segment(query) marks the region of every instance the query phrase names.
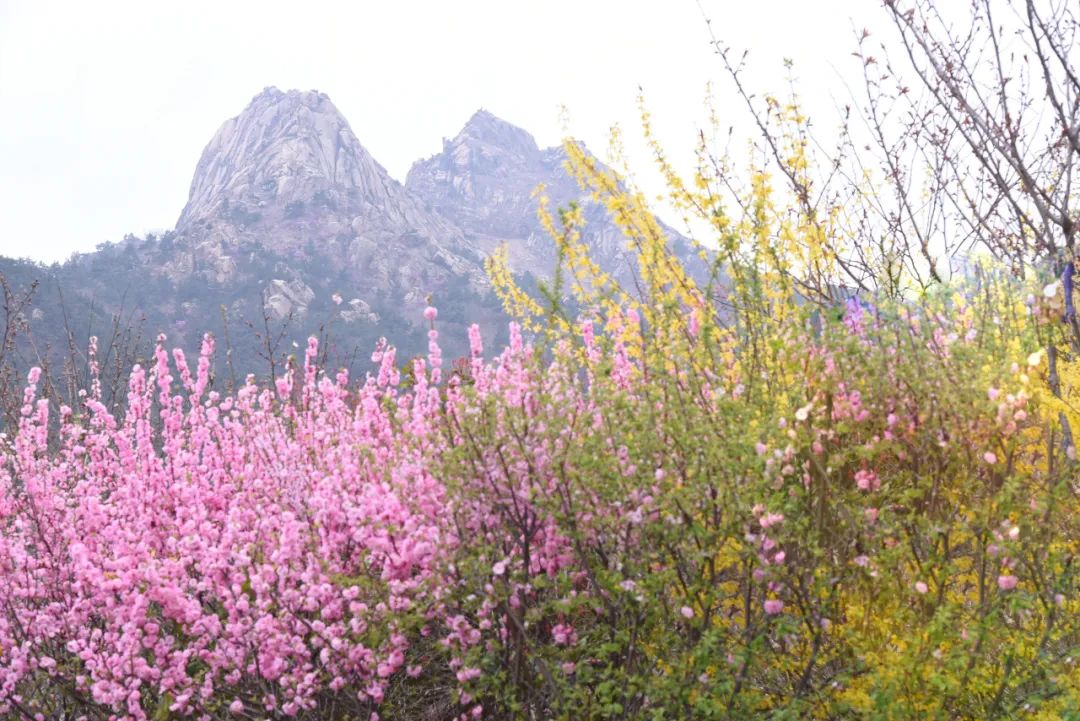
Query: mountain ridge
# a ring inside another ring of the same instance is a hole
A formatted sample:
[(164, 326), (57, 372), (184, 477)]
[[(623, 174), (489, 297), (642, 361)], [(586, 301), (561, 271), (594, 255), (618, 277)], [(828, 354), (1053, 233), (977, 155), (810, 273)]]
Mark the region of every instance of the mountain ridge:
[[(554, 207), (581, 203), (588, 219), (585, 240), (594, 247), (601, 265), (621, 276), (632, 273), (621, 232), (564, 170), (562, 147), (540, 148), (531, 133), (480, 108), (438, 153), (414, 163), (403, 184), (392, 178), (354, 134), (348, 122), (325, 93), (268, 87), (255, 95), (239, 114), (223, 122), (200, 154), (185, 203), (173, 231), (103, 246), (99, 251), (75, 257), (60, 267), (54, 285), (85, 302), (88, 328), (133, 305), (154, 326), (182, 343), (194, 343), (198, 331), (226, 332), (229, 321), (254, 325), (291, 321), (309, 331), (315, 325), (332, 326), (352, 348), (369, 348), (383, 335), (412, 352), (427, 346), (421, 310), (432, 299), (440, 308), (440, 324), (449, 343), (464, 345), (466, 324), (480, 322), (489, 343), (504, 332), (506, 319), (482, 266), (484, 260), (500, 243), (507, 243), (513, 272), (541, 277), (555, 268), (554, 244), (537, 221), (534, 188), (543, 183)], [(58, 315), (55, 298), (36, 309), (47, 317)]]

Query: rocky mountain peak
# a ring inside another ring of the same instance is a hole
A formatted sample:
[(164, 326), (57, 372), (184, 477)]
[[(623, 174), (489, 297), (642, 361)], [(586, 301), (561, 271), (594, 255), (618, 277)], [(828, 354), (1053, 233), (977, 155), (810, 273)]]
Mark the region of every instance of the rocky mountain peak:
[(482, 298), (488, 288), (479, 253), (464, 241), (462, 231), (392, 179), (360, 143), (344, 117), (324, 92), (267, 88), (253, 98), (241, 113), (225, 122), (207, 145), (196, 168), (188, 200), (175, 230), (176, 251), (159, 266), (171, 281), (194, 287), (201, 281), (218, 288), (240, 285), (260, 286), (261, 312), (275, 319), (308, 317), (309, 310), (339, 292), (350, 298), (348, 307), (332, 311), (348, 324), (393, 316), (418, 320), (427, 295), (434, 293)]
[[(532, 192), (539, 183), (548, 182), (552, 174), (533, 136), (523, 129), (481, 109), (472, 115), (461, 130), (451, 140), (444, 140), (442, 152), (412, 165), (406, 180), (406, 188), (473, 236), (486, 235), (517, 237), (531, 233), (535, 211)], [(490, 243), (481, 243), (484, 252), (490, 252)]]
[(198, 221), (210, 219), (239, 208), (250, 214), (267, 205), (282, 206), (307, 202), (316, 197), (341, 205), (345, 195), (364, 199), (373, 204), (385, 203), (394, 193), (395, 183), (359, 142), (345, 119), (326, 94), (315, 91), (283, 90), (270, 86), (254, 97), (242, 112), (222, 125), (205, 149), (195, 171), (187, 203), (177, 224), (179, 231)]
[(486, 150), (489, 155), (508, 154), (529, 158), (534, 156), (540, 151), (532, 135), (523, 129), (499, 118), (487, 110), (481, 109), (473, 114), (451, 144), (457, 146), (469, 146), (482, 151)]
[[(624, 235), (611, 219), (603, 205), (593, 201), (591, 197), (563, 167), (567, 157), (563, 145), (540, 149), (531, 134), (485, 110), (480, 110), (473, 115), (453, 139), (444, 141), (442, 152), (412, 165), (406, 180), (406, 188), (464, 231), (469, 242), (487, 255), (503, 243), (507, 243), (510, 267), (516, 271), (544, 275), (555, 266), (555, 246), (537, 217), (538, 200), (533, 193), (542, 184), (552, 209), (576, 203), (583, 208), (587, 224), (582, 235), (599, 264), (622, 280), (631, 281), (633, 262), (628, 254)], [(670, 231), (672, 242), (683, 242), (676, 232)]]

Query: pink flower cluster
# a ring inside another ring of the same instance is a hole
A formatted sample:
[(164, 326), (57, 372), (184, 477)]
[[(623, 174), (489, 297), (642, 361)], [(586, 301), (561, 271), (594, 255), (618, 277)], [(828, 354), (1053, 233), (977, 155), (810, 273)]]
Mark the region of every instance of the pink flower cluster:
[[(20, 426), (11, 448), (0, 448), (0, 650), (0, 713), (28, 702), (21, 690), (45, 677), (69, 688), (80, 703), (123, 718), (146, 719), (167, 699), (170, 712), (205, 716), (224, 699), (231, 714), (296, 714), (315, 710), (328, 694), (346, 694), (362, 713), (375, 714), (396, 676), (415, 678), (433, 661), (446, 663), (461, 685), (461, 713), (477, 715), (480, 708), (465, 690), (480, 672), (465, 659), (484, 638), (507, 640), (515, 614), (537, 601), (531, 578), (568, 571), (576, 558), (555, 517), (537, 508), (535, 499), (567, 492), (552, 462), (559, 450), (545, 427), (553, 409), (541, 407), (540, 397), (592, 414), (574, 373), (553, 363), (542, 373), (515, 325), (504, 353), (485, 363), (479, 330), (472, 327), (469, 367), (441, 382), (438, 332), (429, 329), (429, 356), (414, 361), (412, 387), (404, 391), (394, 349), (382, 342), (372, 357), (378, 368), (356, 387), (343, 371), (331, 377), (316, 369), (317, 342), (310, 340), (304, 364), (265, 389), (251, 379), (231, 397), (211, 390), (212, 338), (206, 337), (194, 372), (181, 351), (167, 352), (160, 336), (151, 368), (135, 367), (122, 415), (104, 406), (95, 385), (80, 412), (62, 407), (57, 434), (48, 403), (35, 395), (39, 371), (31, 372)], [(652, 494), (634, 491), (608, 511), (581, 520), (582, 538), (614, 537), (613, 528), (655, 517)], [(493, 548), (486, 584), (460, 604), (461, 573), (455, 564), (463, 532), (477, 554)], [(435, 470), (455, 446), (475, 450), (471, 484), (451, 498)], [(468, 428), (491, 406), (498, 409), (490, 427), (508, 442), (476, 446)], [(546, 635), (556, 645), (573, 646), (579, 637), (571, 619), (554, 620)], [(638, 469), (627, 447), (611, 447), (622, 477), (632, 480)], [(623, 349), (614, 359), (632, 373)], [(633, 533), (622, 533), (619, 543), (636, 544)]]
[(413, 393), (400, 395), (391, 383), (393, 351), (383, 353), (381, 372), (350, 393), (344, 372), (333, 379), (315, 373), (313, 340), (301, 378), (281, 377), (274, 393), (250, 382), (229, 398), (209, 390), (213, 340), (206, 337), (194, 374), (179, 350), (170, 361), (161, 336), (152, 369), (134, 368), (124, 415), (114, 415), (92, 391), (81, 414), (60, 408), (59, 450), (48, 452), (50, 408), (34, 394), (38, 371), (31, 372), (20, 426), (12, 447), (0, 455), (0, 608), (0, 708), (20, 703), (20, 682), (32, 675), (52, 677), (85, 702), (130, 718), (147, 718), (146, 700), (168, 698), (175, 713), (202, 713), (211, 699), (231, 698), (231, 711), (294, 713), (315, 706), (317, 695), (345, 687), (360, 688), (361, 701), (378, 703), (388, 678), (403, 668), (410, 648), (403, 621), (411, 613), (437, 613), (437, 578), (445, 553), (458, 542), (444, 519), (445, 493), (423, 460), (440, 439), (432, 424), (440, 398), (422, 379)]

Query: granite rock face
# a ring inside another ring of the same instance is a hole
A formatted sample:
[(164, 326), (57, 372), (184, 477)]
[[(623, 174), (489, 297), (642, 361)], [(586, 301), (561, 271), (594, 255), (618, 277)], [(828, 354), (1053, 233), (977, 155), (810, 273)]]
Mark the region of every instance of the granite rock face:
[(339, 312), (340, 317), (347, 323), (364, 323), (377, 324), (379, 321), (379, 316), (371, 310), (370, 305), (366, 302), (358, 298), (354, 298), (348, 301), (347, 307)]
[(196, 168), (187, 203), (177, 223), (180, 230), (196, 221), (214, 217), (224, 203), (236, 208), (307, 203), (319, 193), (326, 193), (326, 202), (341, 203), (352, 193), (377, 203), (396, 201), (394, 184), (359, 142), (344, 119), (326, 95), (318, 92), (283, 91), (269, 87), (253, 99), (243, 113), (225, 121), (205, 149)]
[(456, 225), (429, 209), (389, 175), (362, 146), (339, 111), (324, 93), (266, 88), (238, 116), (226, 121), (208, 144), (196, 168), (188, 199), (175, 228), (188, 253), (179, 254), (166, 270), (174, 278), (194, 273), (224, 284), (243, 271), (243, 255), (267, 250), (281, 254), (320, 258), (385, 293), (404, 292), (415, 287), (438, 287), (455, 269), (476, 292), (482, 292), (487, 279)]
[(314, 91), (282, 91), (269, 87), (255, 97), (241, 114), (225, 122), (208, 144), (196, 168), (187, 203), (176, 225), (180, 233), (197, 222), (228, 216), (239, 223), (259, 221), (250, 216), (280, 214), (285, 220), (303, 218), (309, 210), (328, 209), (341, 214), (342, 225), (333, 228), (357, 233), (418, 231), (430, 239), (454, 239), (456, 229), (420, 207), (359, 142), (345, 119), (325, 94)]
[[(501, 310), (483, 269), (483, 255), (457, 225), (393, 179), (361, 144), (344, 117), (325, 94), (314, 91), (268, 89), (255, 96), (240, 114), (224, 122), (205, 148), (196, 166), (187, 201), (169, 238), (168, 250), (147, 258), (146, 270), (174, 288), (177, 296), (161, 307), (179, 309), (183, 321), (173, 335), (204, 326), (223, 307), (234, 320), (261, 328), (269, 321), (286, 321), (307, 332), (339, 316), (338, 332), (357, 348), (371, 345), (383, 334), (411, 350), (426, 347), (422, 309), (431, 299), (440, 304), (447, 333), (464, 338), (467, 319), (497, 328), (502, 322)], [(332, 299), (340, 294), (350, 301), (338, 308)]]
[[(541, 149), (528, 132), (497, 117), (484, 109), (474, 114), (454, 138), (444, 141), (442, 152), (412, 165), (406, 180), (406, 188), (423, 199), (435, 210), (461, 227), (467, 240), (486, 256), (502, 242), (507, 243), (509, 262), (513, 270), (543, 276), (554, 270), (555, 246), (537, 217), (539, 201), (534, 192), (542, 184), (552, 212), (575, 201), (582, 208), (586, 222), (582, 235), (599, 266), (623, 281), (632, 281), (634, 262), (623, 233), (609, 217), (605, 209), (594, 201), (565, 170), (566, 154), (561, 146)], [(667, 229), (672, 242), (684, 242), (676, 232)]]
[(273, 319), (280, 320), (291, 317), (301, 320), (306, 317), (309, 306), (315, 297), (314, 291), (301, 280), (287, 281), (280, 279), (272, 279), (265, 286), (263, 292), (263, 306)]

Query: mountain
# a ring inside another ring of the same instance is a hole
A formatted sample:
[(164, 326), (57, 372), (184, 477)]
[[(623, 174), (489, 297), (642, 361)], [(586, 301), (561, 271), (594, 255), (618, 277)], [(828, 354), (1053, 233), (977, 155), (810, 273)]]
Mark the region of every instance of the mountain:
[(486, 282), (480, 263), (456, 226), (429, 210), (387, 174), (360, 143), (341, 114), (323, 93), (267, 89), (253, 99), (244, 112), (224, 123), (204, 151), (197, 166), (186, 205), (176, 225), (176, 232), (192, 252), (191, 259), (182, 257), (167, 267), (170, 274), (203, 273), (221, 283), (242, 270), (242, 256), (256, 242), (264, 250), (290, 256), (315, 254), (349, 268), (351, 277), (363, 279), (369, 293), (395, 292), (413, 299), (438, 288), (451, 274), (467, 278), (474, 291), (481, 291)]
[[(621, 229), (612, 221), (604, 207), (592, 199), (563, 167), (567, 159), (563, 146), (540, 149), (532, 135), (484, 110), (477, 111), (453, 139), (444, 140), (442, 152), (414, 164), (407, 175), (406, 188), (427, 202), (430, 207), (462, 228), (466, 239), (486, 256), (505, 241), (512, 270), (546, 273), (555, 267), (555, 247), (537, 216), (538, 201), (533, 191), (542, 184), (552, 212), (576, 202), (582, 209), (586, 223), (581, 235), (599, 266), (622, 281), (632, 282), (636, 263)], [(664, 227), (678, 255), (689, 255), (689, 244), (677, 232)]]
[[(425, 352), (427, 340), (421, 309), (431, 300), (440, 308), (439, 323), (447, 356), (465, 354), (466, 323), (480, 322), (487, 343), (503, 341), (506, 320), (483, 270), (483, 259), (501, 242), (509, 243), (511, 268), (521, 275), (544, 276), (554, 268), (554, 246), (537, 221), (534, 188), (543, 182), (554, 207), (580, 202), (589, 221), (584, 233), (602, 267), (626, 279), (633, 275), (621, 232), (563, 169), (563, 148), (540, 148), (529, 133), (481, 109), (437, 155), (414, 164), (404, 185), (393, 179), (360, 143), (343, 116), (324, 93), (270, 88), (256, 95), (240, 114), (224, 122), (205, 148), (196, 166), (187, 201), (173, 230), (159, 236), (129, 237), (49, 268), (0, 259), (0, 271), (21, 282), (42, 281), (29, 310), (36, 324), (37, 348), (83, 346), (87, 335), (138, 324), (146, 338), (164, 330), (171, 342), (193, 348), (204, 329), (231, 346), (230, 360), (240, 375), (275, 358), (276, 365), (310, 334), (321, 330), (335, 340), (330, 363), (366, 358), (380, 336), (388, 336), (404, 355)], [(674, 247), (685, 248), (685, 241), (671, 230)]]
[[(205, 149), (195, 171), (187, 203), (176, 225), (177, 244), (186, 251), (165, 262), (162, 269), (176, 281), (195, 274), (217, 285), (255, 280), (263, 284), (263, 308), (278, 320), (290, 312), (304, 320), (315, 297), (329, 298), (337, 291), (348, 297), (347, 307), (337, 313), (341, 321), (375, 323), (388, 312), (412, 314), (418, 326), (427, 296), (459, 288), (480, 299), (489, 293), (481, 259), (453, 223), (431, 211), (385, 171), (360, 143), (341, 114), (324, 93), (266, 89), (238, 116), (225, 122)], [(269, 255), (282, 259), (268, 275), (261, 262)]]

